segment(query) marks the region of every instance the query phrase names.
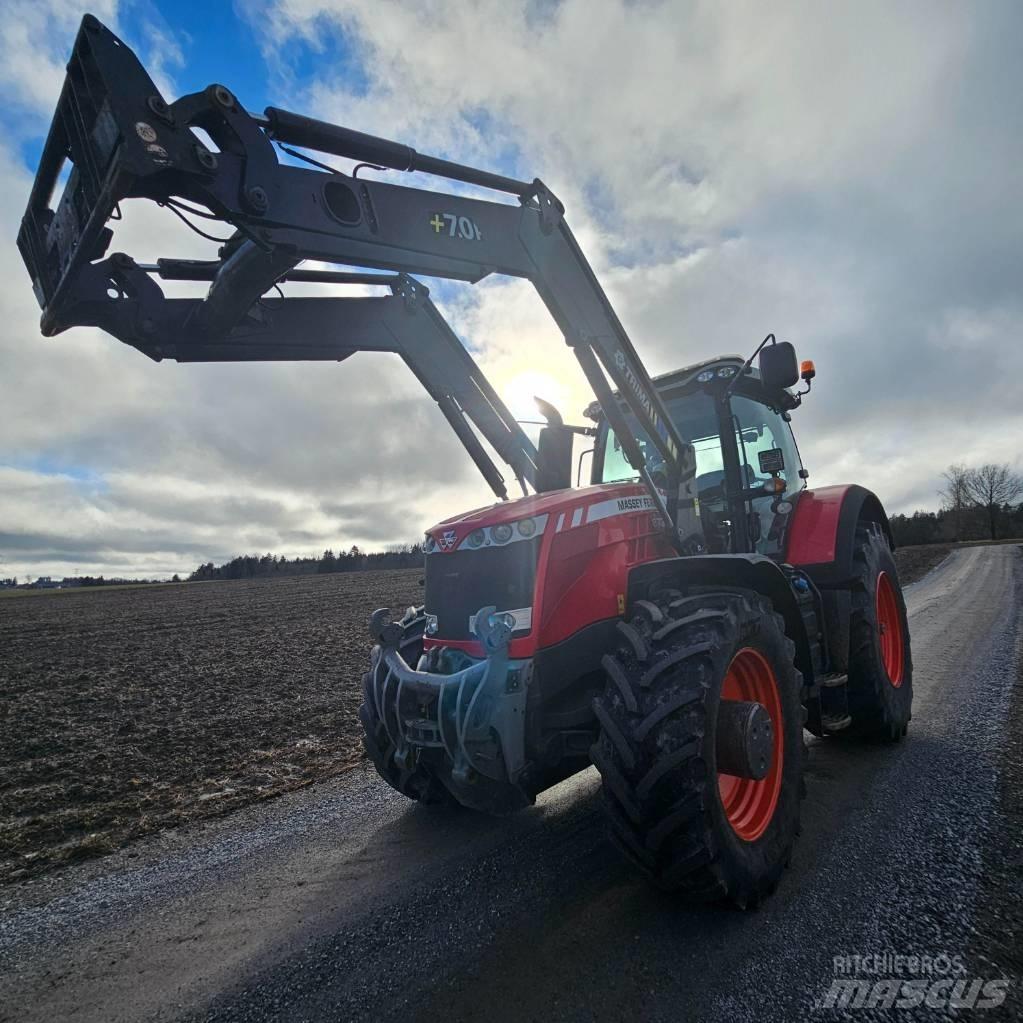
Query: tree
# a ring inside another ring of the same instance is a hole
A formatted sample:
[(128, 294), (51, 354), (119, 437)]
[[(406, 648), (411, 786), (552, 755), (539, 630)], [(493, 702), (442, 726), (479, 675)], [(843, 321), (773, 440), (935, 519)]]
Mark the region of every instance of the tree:
[(953, 539), (957, 542), (963, 539), (963, 530), (965, 515), (971, 501), (967, 482), (971, 472), (966, 466), (959, 464), (951, 464), (942, 476), (946, 483), (939, 493), (944, 505), (950, 511), (953, 527)]
[(940, 542), (944, 523), (945, 512), (936, 512), (916, 511), (910, 516), (894, 513), (889, 520), (896, 544), (899, 547)]
[(1002, 505), (1009, 503), (1023, 492), (1023, 476), (1012, 471), (1007, 463), (997, 464), (988, 463), (977, 469), (969, 470), (965, 479), (965, 488), (970, 499), (979, 507), (986, 508), (991, 541), (997, 539), (997, 524), (999, 511)]

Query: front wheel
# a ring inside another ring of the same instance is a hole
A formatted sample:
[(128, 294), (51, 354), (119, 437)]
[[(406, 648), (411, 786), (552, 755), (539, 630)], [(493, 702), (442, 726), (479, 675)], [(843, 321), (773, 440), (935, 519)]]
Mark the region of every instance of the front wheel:
[[(602, 732), (591, 753), (600, 774), (614, 841), (660, 887), (699, 901), (728, 899), (743, 907), (755, 905), (774, 888), (789, 859), (799, 825), (799, 807), (803, 789), (802, 678), (794, 663), (794, 648), (770, 602), (754, 592), (703, 593), (637, 602), (633, 618), (619, 625), (620, 647), (603, 659), (608, 685), (594, 707)], [(741, 768), (724, 735), (742, 710), (749, 711), (746, 754), (756, 755)]]

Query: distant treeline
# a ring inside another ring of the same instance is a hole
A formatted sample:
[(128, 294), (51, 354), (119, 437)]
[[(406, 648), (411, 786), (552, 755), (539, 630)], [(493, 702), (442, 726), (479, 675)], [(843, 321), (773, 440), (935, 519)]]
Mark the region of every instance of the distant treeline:
[[(71, 589), (76, 588), (152, 584), (163, 582), (164, 580), (113, 577), (107, 578), (101, 575), (97, 577), (85, 576), (64, 577), (58, 580), (48, 576), (37, 577), (34, 581), (19, 582), (17, 577), (0, 579), (0, 589), (14, 588), (27, 589)], [(180, 583), (180, 579), (176, 574), (171, 581)]]
[(383, 552), (368, 553), (355, 546), (344, 552), (335, 553), (332, 549), (326, 549), (320, 557), (292, 558), (272, 554), (240, 556), (217, 567), (211, 562), (201, 565), (188, 577), (188, 581), (201, 581), (223, 579), (240, 579), (336, 573), (381, 569), (393, 569), (422, 567), (424, 553), (422, 545), (417, 542), (391, 546)]
[(1023, 538), (1023, 504), (1013, 507), (1006, 505), (999, 509), (996, 522), (995, 537), (991, 536), (990, 523), (987, 510), (973, 508), (964, 510), (958, 517), (951, 509), (942, 509), (936, 512), (926, 511), (917, 511), (910, 515), (899, 514), (889, 517), (897, 547), (936, 543), (996, 539)]
[(918, 511), (909, 516), (897, 514), (890, 519), (896, 544), (901, 546), (986, 539), (991, 540), (1023, 537), (1023, 502), (1017, 503), (1023, 494), (1023, 477), (1007, 464), (987, 463), (976, 468), (954, 463), (943, 474), (944, 486), (939, 493), (943, 506), (938, 512)]
[[(154, 583), (163, 582), (161, 580), (112, 577), (108, 578), (101, 575), (97, 577), (89, 576), (65, 577), (62, 581), (62, 586), (76, 585), (82, 587), (93, 587), (127, 585), (135, 585), (143, 583)], [(180, 581), (179, 577), (175, 575), (172, 581)]]

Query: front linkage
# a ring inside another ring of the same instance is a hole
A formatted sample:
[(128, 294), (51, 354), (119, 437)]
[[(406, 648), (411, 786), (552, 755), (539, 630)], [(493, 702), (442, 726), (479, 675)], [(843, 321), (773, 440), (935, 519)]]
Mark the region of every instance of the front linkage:
[(525, 728), (529, 662), (510, 660), (507, 650), (512, 631), (492, 606), (481, 608), (475, 617), (475, 633), (484, 650), (483, 660), (471, 659), (459, 651), (436, 647), (425, 656), (426, 671), (409, 665), (398, 649), (405, 635), (402, 623), (390, 621), (390, 609), (379, 609), (371, 616), (370, 633), (374, 641), (367, 695), (370, 713), (380, 722), (394, 751), (393, 760), (401, 771), (414, 771), (420, 758), (428, 760), (431, 772), (442, 775), (461, 803), (494, 812), (496, 792), (501, 808), (516, 809), (531, 802), (531, 796), (518, 785), (526, 765)]

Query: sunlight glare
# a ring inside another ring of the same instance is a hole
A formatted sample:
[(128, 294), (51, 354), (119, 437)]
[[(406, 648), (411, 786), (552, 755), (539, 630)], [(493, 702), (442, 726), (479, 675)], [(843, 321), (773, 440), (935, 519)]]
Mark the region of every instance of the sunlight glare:
[(516, 374), (505, 383), (497, 388), (499, 393), (517, 420), (538, 420), (542, 418), (534, 401), (534, 396), (539, 397), (555, 405), (564, 415), (565, 411), (566, 388), (552, 376), (544, 372), (533, 370), (526, 370)]

